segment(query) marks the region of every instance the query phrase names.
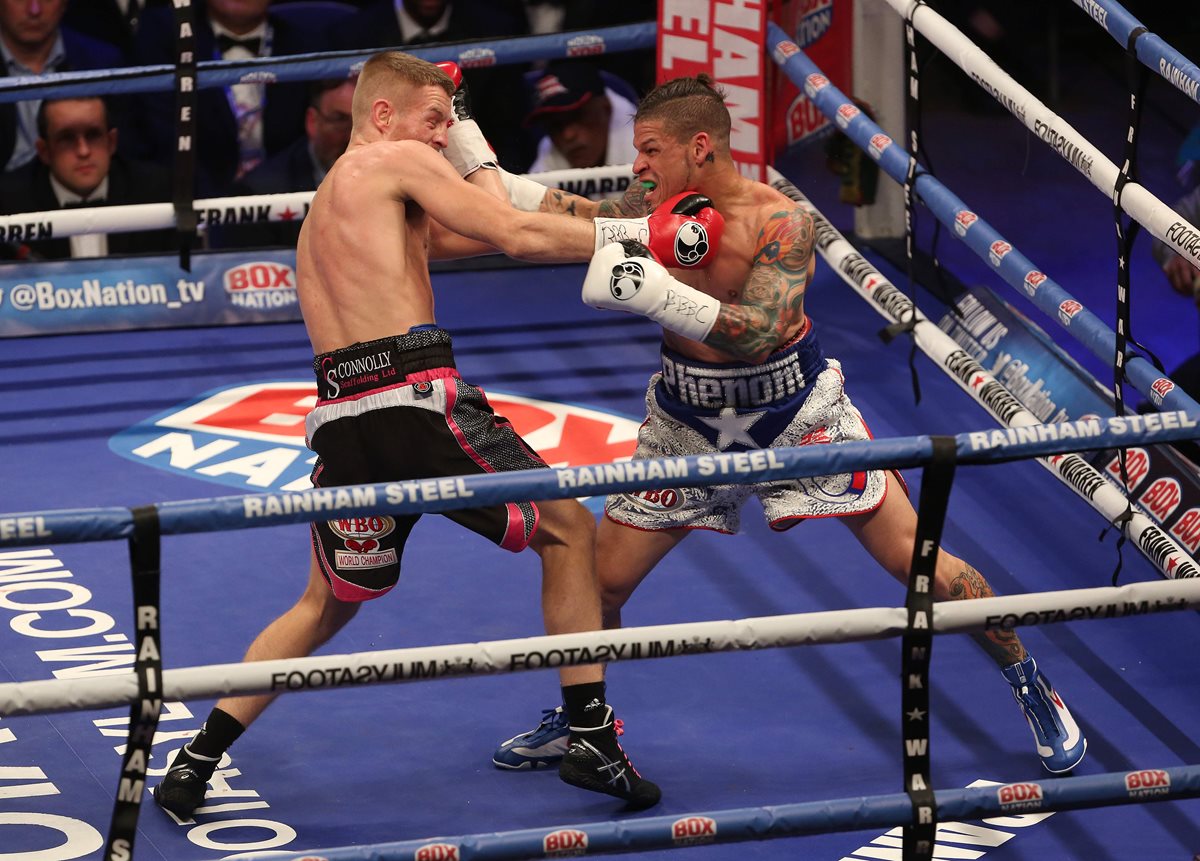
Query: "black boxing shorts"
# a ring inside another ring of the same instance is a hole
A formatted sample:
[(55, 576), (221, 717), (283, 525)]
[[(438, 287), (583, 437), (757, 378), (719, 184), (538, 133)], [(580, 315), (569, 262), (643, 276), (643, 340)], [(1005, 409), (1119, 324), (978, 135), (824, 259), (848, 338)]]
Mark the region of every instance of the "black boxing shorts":
[[(437, 327), (417, 327), (406, 334), (358, 344), (314, 357), (319, 401), (306, 419), (306, 440), (318, 457), (312, 476), (313, 486), (326, 487), (467, 475), (545, 467), (545, 463), (521, 438), (507, 420), (493, 412), (483, 391), (462, 381), (455, 367), (449, 334)], [(312, 540), (317, 562), (335, 597), (344, 601), (364, 601), (384, 594), (397, 583), (404, 544), (419, 516), (371, 515), (312, 523)], [(538, 511), (534, 503), (511, 503), (447, 512), (443, 515), (512, 552), (526, 548), (537, 526)]]

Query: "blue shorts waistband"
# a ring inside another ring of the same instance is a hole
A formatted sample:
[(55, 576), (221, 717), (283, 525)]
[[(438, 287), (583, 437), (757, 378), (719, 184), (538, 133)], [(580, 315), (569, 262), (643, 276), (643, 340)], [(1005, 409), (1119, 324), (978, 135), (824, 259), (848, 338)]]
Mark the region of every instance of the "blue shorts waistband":
[(664, 345), (662, 349), (662, 377), (658, 387), (660, 393), (677, 402), (700, 409), (746, 408), (763, 406), (805, 395), (815, 379), (827, 366), (826, 358), (810, 322), (803, 336), (767, 357), (761, 364), (752, 365), (741, 362), (721, 363), (701, 362), (673, 351)]

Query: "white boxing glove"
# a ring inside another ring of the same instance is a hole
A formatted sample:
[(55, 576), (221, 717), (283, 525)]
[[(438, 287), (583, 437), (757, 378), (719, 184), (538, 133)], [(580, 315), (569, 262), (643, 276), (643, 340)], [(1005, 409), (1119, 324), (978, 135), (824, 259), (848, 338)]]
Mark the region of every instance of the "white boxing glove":
[(593, 257), (583, 283), (582, 298), (585, 304), (597, 308), (632, 312), (653, 320), (664, 328), (693, 340), (704, 341), (719, 316), (721, 301), (675, 279), (641, 243), (625, 240), (603, 246)]
[(645, 216), (636, 218), (617, 218), (597, 216), (593, 220), (595, 231), (595, 249), (597, 253), (607, 245), (624, 241), (630, 240), (646, 245), (650, 242), (651, 233), (649, 223), (649, 217)]
[(448, 145), (444, 151), (445, 156), (455, 168), (459, 175), (465, 178), (481, 168), (497, 169), (496, 157), (479, 127), (473, 119), (455, 121), (448, 130)]
[(457, 64), (447, 61), (436, 65), (448, 75), (455, 86), (455, 90), (451, 97), (452, 120), (447, 133), (448, 142), (444, 155), (464, 179), (481, 168), (498, 169), (495, 154), (473, 117), (471, 110), (469, 91)]

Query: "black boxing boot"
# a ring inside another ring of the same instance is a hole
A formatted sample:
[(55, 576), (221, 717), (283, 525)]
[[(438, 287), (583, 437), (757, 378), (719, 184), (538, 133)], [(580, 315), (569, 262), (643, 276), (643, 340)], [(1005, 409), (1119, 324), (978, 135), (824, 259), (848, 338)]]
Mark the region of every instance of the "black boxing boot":
[(162, 782), (155, 787), (153, 796), (157, 804), (181, 820), (191, 819), (193, 813), (203, 802), (208, 783), (223, 755), (245, 730), (243, 724), (230, 714), (215, 706), (196, 736), (181, 749), (170, 765)]
[(221, 758), (201, 757), (193, 754), (186, 745), (176, 755), (163, 779), (153, 790), (153, 798), (158, 805), (181, 820), (190, 820), (195, 810), (202, 804), (207, 790), (207, 784)]
[(564, 782), (580, 788), (613, 796), (625, 800), (630, 809), (645, 809), (657, 804), (661, 797), (661, 790), (656, 784), (643, 778), (632, 765), (617, 738), (624, 732), (622, 722), (615, 720), (611, 706), (604, 705), (603, 723), (594, 727), (571, 726), (568, 748), (559, 767), (559, 776)]

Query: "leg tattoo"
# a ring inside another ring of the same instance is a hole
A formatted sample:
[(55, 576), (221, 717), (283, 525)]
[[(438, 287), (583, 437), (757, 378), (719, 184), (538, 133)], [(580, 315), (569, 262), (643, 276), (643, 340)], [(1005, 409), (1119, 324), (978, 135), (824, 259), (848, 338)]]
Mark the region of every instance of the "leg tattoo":
[[(975, 640), (1001, 668), (1025, 659), (1027, 655), (1026, 651), (1015, 631), (1009, 630), (995, 630), (972, 635)], [(994, 597), (994, 592), (981, 574), (968, 564), (963, 561), (961, 570), (953, 577), (948, 587), (948, 596), (950, 600), (959, 600), (989, 597)]]

